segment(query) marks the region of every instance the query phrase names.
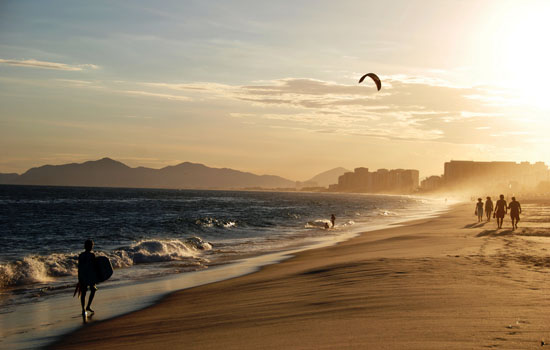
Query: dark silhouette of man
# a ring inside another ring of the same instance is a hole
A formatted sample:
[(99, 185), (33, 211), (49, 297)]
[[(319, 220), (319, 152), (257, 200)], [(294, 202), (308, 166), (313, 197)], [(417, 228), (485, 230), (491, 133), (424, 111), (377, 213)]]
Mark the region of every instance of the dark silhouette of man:
[(494, 209), (493, 203), (491, 199), (491, 197), (487, 196), (489, 197), (486, 197), (485, 207), (485, 211), (487, 219), (488, 223), (489, 222)]
[(332, 214), (331, 217), (330, 221), (331, 219), (332, 228), (334, 228), (335, 223), (335, 219), (336, 219), (334, 214)]
[[(86, 240), (84, 245), (85, 251), (80, 254), (78, 258), (78, 277), (81, 294), (82, 315), (86, 317), (86, 310), (93, 314), (94, 312), (91, 308), (91, 304), (97, 290), (95, 283), (96, 274), (95, 267), (95, 254), (91, 252), (93, 248), (94, 244), (92, 240)], [(90, 294), (86, 308), (85, 307), (85, 300), (88, 287), (90, 288)]]
[(495, 218), (496, 216), (498, 229), (502, 228), (503, 221), (504, 217), (507, 212), (507, 204), (505, 200), (504, 199), (504, 195), (501, 194), (499, 200), (497, 200), (494, 214)]
[(515, 197), (512, 197), (512, 201), (509, 204), (508, 209), (510, 209), (510, 215), (512, 223), (512, 226), (513, 230), (517, 229), (517, 225), (520, 220), (519, 214), (522, 212), (520, 203), (518, 201), (517, 202)]

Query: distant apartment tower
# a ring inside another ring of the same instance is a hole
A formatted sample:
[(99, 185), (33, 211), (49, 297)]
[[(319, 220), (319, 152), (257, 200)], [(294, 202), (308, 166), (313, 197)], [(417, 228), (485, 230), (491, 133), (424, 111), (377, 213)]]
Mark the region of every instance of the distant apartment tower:
[(374, 193), (410, 193), (414, 191), (418, 188), (419, 178), (419, 174), (418, 170), (406, 169), (395, 169), (391, 170), (383, 169), (379, 169), (375, 172), (369, 172), (368, 168), (361, 167), (355, 169), (354, 172), (348, 172), (340, 176), (337, 185), (331, 185), (328, 189), (332, 191), (351, 192)]
[(533, 164), (526, 162), (517, 163), (513, 162), (486, 162), (464, 161), (455, 161), (453, 160), (444, 164), (444, 174), (443, 179), (445, 187), (450, 188), (465, 185), (471, 186), (473, 185), (495, 187), (498, 185), (521, 188), (531, 188), (543, 181), (548, 181), (549, 175), (548, 167), (542, 162), (538, 162)]
[(426, 191), (434, 191), (438, 189), (442, 186), (443, 180), (444, 179), (440, 176), (431, 176), (421, 181), (420, 186), (421, 190)]

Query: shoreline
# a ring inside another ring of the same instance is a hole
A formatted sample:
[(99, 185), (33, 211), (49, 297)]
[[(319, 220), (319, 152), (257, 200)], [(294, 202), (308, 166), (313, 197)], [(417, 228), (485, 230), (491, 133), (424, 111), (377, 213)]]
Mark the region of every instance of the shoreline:
[[(326, 240), (310, 245), (293, 249), (270, 253), (238, 260), (230, 263), (217, 266), (207, 270), (194, 272), (189, 274), (201, 274), (210, 273), (214, 275), (218, 275), (217, 271), (230, 270), (237, 270), (240, 272), (234, 273), (229, 277), (201, 278), (201, 280), (209, 280), (195, 285), (187, 286), (181, 285), (179, 289), (164, 293), (160, 298), (150, 302), (142, 307), (99, 321), (95, 321), (81, 326), (74, 330), (56, 337), (58, 339), (52, 343), (43, 346), (44, 349), (51, 349), (56, 348), (66, 339), (88, 327), (101, 323), (106, 323), (121, 318), (130, 316), (136, 313), (142, 312), (161, 303), (166, 299), (173, 295), (184, 291), (243, 278), (260, 273), (267, 268), (276, 267), (305, 253), (312, 251), (327, 249), (341, 245), (359, 238), (364, 235), (401, 227), (406, 227), (427, 221), (437, 218), (451, 210), (453, 207), (460, 206), (461, 203), (447, 205), (438, 210), (432, 215), (421, 214), (399, 221), (389, 223), (379, 224), (368, 230), (364, 228), (339, 236), (334, 240)], [(178, 276), (172, 276), (166, 279), (173, 280), (178, 279)]]
[(511, 233), (509, 229), (493, 230), (491, 224), (463, 225), (472, 222), (470, 203), (454, 205), (452, 211), (438, 217), (417, 220), (398, 226), (363, 234), (332, 247), (304, 251), (280, 263), (266, 266), (256, 273), (172, 293), (148, 308), (106, 321), (95, 322), (61, 338), (47, 349), (73, 349), (91, 346), (95, 349), (121, 348), (144, 349), (157, 346), (209, 349), (223, 347), (228, 349), (257, 348), (275, 349), (360, 348), (392, 349), (403, 346), (415, 349), (456, 349), (497, 347), (513, 349), (539, 347), (547, 332), (550, 320), (541, 310), (550, 305), (550, 290), (544, 284), (550, 261), (544, 252), (550, 250), (550, 241), (546, 239), (533, 248), (533, 240)]
[[(280, 262), (289, 258), (298, 252), (336, 244), (345, 241), (362, 233), (381, 229), (395, 225), (402, 225), (422, 217), (438, 215), (443, 211), (447, 210), (448, 206), (441, 205), (436, 211), (429, 213), (425, 210), (419, 210), (407, 213), (404, 217), (396, 217), (387, 222), (379, 223), (372, 227), (359, 226), (352, 230), (337, 236), (331, 236), (310, 242), (308, 244), (260, 255), (239, 259), (228, 264), (217, 265), (204, 270), (160, 277), (149, 281), (139, 281), (110, 284), (101, 287), (94, 303), (98, 305), (100, 313), (96, 314), (91, 323), (107, 320), (141, 310), (155, 304), (159, 300), (167, 295), (176, 291), (225, 280), (229, 278), (235, 278), (256, 272), (263, 266)], [(39, 302), (23, 304), (17, 307), (15, 312), (5, 313), (0, 319), (0, 325), (5, 324), (0, 345), (20, 349), (42, 347), (82, 327), (82, 322), (79, 316), (76, 299), (66, 293), (45, 297)]]

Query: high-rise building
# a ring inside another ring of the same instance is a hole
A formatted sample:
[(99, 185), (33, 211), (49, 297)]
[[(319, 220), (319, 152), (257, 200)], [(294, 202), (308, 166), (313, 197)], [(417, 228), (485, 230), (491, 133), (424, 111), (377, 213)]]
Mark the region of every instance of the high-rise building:
[(338, 185), (330, 185), (329, 190), (333, 191), (352, 192), (375, 193), (412, 193), (418, 188), (419, 178), (419, 174), (418, 170), (408, 169), (397, 169), (391, 170), (383, 169), (379, 169), (375, 172), (369, 172), (368, 168), (360, 167), (351, 172), (346, 173), (339, 177)]
[(517, 163), (513, 162), (485, 162), (463, 161), (455, 161), (453, 160), (444, 164), (443, 185), (448, 189), (455, 187), (465, 186), (472, 187), (482, 187), (491, 189), (505, 187), (518, 190), (533, 188), (543, 181), (548, 181), (549, 177), (549, 172), (548, 168), (543, 162), (539, 162), (532, 164), (528, 162)]
[(442, 185), (443, 181), (442, 177), (440, 176), (431, 176), (421, 181), (420, 185), (420, 189), (424, 191), (432, 191), (440, 189)]

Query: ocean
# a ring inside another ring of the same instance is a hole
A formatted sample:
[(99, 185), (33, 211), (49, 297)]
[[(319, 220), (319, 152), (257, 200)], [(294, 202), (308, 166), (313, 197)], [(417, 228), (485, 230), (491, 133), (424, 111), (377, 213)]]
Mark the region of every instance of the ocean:
[[(280, 257), (264, 260), (260, 257), (343, 241), (360, 232), (415, 218), (435, 215), (446, 207), (443, 201), (407, 196), (320, 193), (187, 190), (56, 187), (0, 185), (0, 348), (21, 349), (44, 345), (58, 335), (81, 325), (79, 301), (71, 298), (77, 279), (77, 258), (87, 238), (95, 241), (94, 252), (109, 258), (115, 270), (112, 278), (101, 285), (93, 305), (99, 310), (108, 306), (110, 311), (102, 314), (110, 317), (142, 307), (173, 290), (230, 277), (248, 272), (265, 263), (277, 261)], [(128, 289), (139, 289), (140, 293), (130, 295), (125, 302), (114, 304), (99, 298), (110, 294), (112, 300)], [(331, 213), (336, 217), (335, 226), (328, 229)], [(235, 268), (244, 261), (248, 261), (245, 268)], [(50, 313), (45, 323), (42, 313)]]

